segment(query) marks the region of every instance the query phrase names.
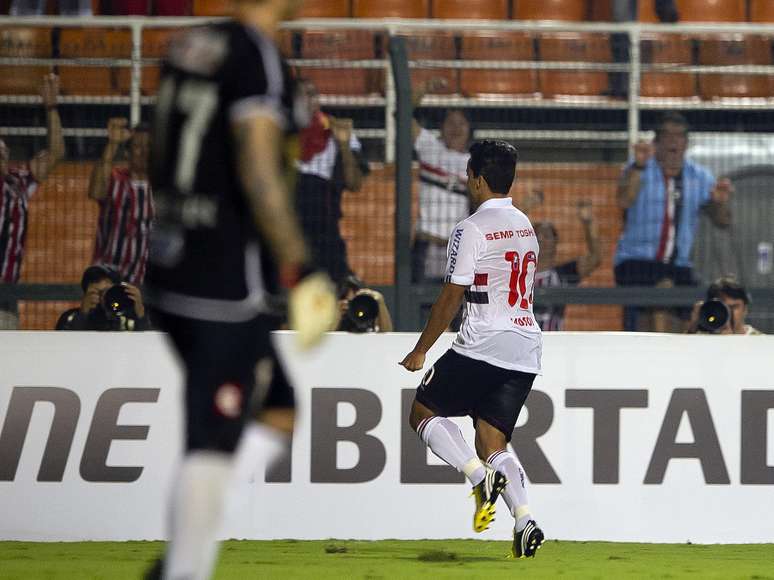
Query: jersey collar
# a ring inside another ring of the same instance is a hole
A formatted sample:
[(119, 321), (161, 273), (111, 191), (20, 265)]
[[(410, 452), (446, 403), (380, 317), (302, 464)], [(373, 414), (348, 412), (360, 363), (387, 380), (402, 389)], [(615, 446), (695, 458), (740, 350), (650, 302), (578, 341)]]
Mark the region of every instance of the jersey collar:
[(486, 201), (480, 205), (476, 211), (480, 211), (485, 209), (494, 208), (504, 208), (513, 207), (513, 202), (511, 196), (507, 196), (502, 198), (492, 198)]

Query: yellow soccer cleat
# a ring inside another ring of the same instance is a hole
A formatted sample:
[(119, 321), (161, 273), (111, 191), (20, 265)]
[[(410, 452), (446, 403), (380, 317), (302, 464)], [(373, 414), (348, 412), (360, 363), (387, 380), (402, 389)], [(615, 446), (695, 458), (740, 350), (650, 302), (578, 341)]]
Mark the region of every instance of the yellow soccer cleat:
[(487, 468), (487, 472), (483, 481), (473, 487), (472, 494), (476, 503), (476, 507), (473, 520), (473, 530), (478, 533), (485, 531), (494, 519), (495, 513), (495, 506), (497, 499), (504, 489), (507, 483), (506, 477), (500, 472)]

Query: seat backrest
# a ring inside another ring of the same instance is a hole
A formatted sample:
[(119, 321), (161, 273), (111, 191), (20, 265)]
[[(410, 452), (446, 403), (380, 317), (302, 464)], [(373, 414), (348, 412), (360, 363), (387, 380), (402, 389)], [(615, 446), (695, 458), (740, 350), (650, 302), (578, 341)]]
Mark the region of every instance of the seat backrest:
[(353, 0), (353, 16), (357, 18), (428, 18), (430, 13), (429, 0)]
[(750, 0), (749, 7), (749, 20), (752, 22), (774, 22), (774, 3), (770, 0)]
[(51, 30), (47, 28), (30, 28), (11, 27), (0, 29), (0, 55), (5, 57), (50, 58), (52, 54)]
[(193, 0), (193, 16), (222, 16), (228, 14), (231, 8), (231, 4), (230, 0)]
[(351, 15), (350, 8), (350, 0), (304, 0), (302, 7), (298, 13), (296, 18), (346, 18)]
[(369, 31), (347, 30), (308, 30), (303, 32), (301, 42), (301, 58), (356, 59), (369, 59), (374, 58), (374, 40), (373, 33)]
[(677, 4), (680, 20), (683, 22), (742, 22), (746, 21), (746, 0), (678, 0)]
[(433, 18), (447, 19), (490, 19), (495, 20), (508, 19), (509, 15), (509, 0), (432, 0), (432, 4), (431, 13)]
[(125, 29), (94, 29), (64, 28), (61, 32), (59, 43), (60, 55), (63, 57), (82, 58), (129, 58), (131, 54), (131, 33)]
[(582, 21), (586, 19), (587, 15), (587, 5), (585, 0), (516, 0), (515, 5), (514, 18), (521, 20), (547, 20), (570, 21)]

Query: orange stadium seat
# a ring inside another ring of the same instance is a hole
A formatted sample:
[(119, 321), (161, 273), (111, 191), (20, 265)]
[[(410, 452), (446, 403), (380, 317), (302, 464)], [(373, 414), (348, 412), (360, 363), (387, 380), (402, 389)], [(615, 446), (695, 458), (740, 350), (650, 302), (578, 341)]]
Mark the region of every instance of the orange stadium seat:
[[(371, 31), (340, 30), (310, 30), (303, 33), (301, 41), (301, 59), (328, 59), (348, 61), (373, 59), (375, 55), (374, 50), (374, 37)], [(373, 69), (357, 68), (338, 68), (300, 67), (299, 75), (313, 82), (321, 94), (346, 95), (361, 95), (376, 92), (375, 80), (382, 71)]]
[[(15, 28), (4, 28), (0, 30), (0, 56), (8, 58), (52, 58), (51, 30), (42, 28)], [(0, 92), (7, 94), (20, 94), (33, 95), (39, 93), (43, 76), (51, 71), (49, 66), (1, 66), (0, 71)]]
[(509, 0), (432, 0), (432, 5), (431, 9), (432, 17), (442, 19), (484, 19), (503, 20), (509, 18)]
[[(161, 59), (166, 55), (170, 40), (179, 31), (175, 29), (161, 29), (149, 28), (142, 31), (142, 58), (148, 58)], [(144, 95), (155, 95), (158, 89), (160, 74), (160, 64), (143, 66), (142, 71), (141, 90)], [(119, 92), (123, 94), (129, 94), (131, 87), (131, 68), (119, 68), (117, 72), (117, 84)]]
[[(607, 35), (591, 33), (545, 33), (539, 37), (539, 51), (541, 60), (548, 62), (576, 62), (605, 63), (610, 62), (611, 58), (609, 39)], [(600, 95), (608, 87), (608, 77), (606, 72), (589, 70), (576, 71), (564, 70), (543, 70), (539, 72), (540, 89), (544, 96), (571, 95), (594, 96)]]
[(774, 22), (774, 3), (769, 0), (749, 0), (749, 20), (752, 22)]
[(304, 0), (302, 7), (296, 18), (346, 18), (350, 16), (350, 0)]
[[(101, 58), (106, 59), (121, 58), (125, 59), (131, 57), (131, 36), (129, 30), (67, 28), (62, 30), (60, 37), (60, 57), (65, 58)], [(59, 66), (61, 92), (66, 95), (112, 95), (118, 93), (117, 82), (118, 68), (107, 63), (97, 66)]]
[(515, 4), (514, 19), (525, 20), (547, 20), (570, 21), (582, 21), (586, 19), (587, 15), (587, 6), (585, 0), (516, 0)]
[[(513, 32), (478, 31), (462, 33), (461, 56), (463, 60), (512, 60), (533, 61), (535, 55), (533, 37), (527, 33)], [(483, 94), (529, 94), (538, 92), (536, 70), (527, 70), (505, 69), (501, 70), (483, 69), (461, 69), (460, 74), (460, 84), (462, 95), (471, 96)]]
[[(703, 65), (767, 65), (772, 63), (769, 40), (758, 36), (727, 35), (723, 37), (714, 37), (700, 40), (699, 63)], [(700, 95), (705, 99), (735, 97), (765, 97), (769, 95), (770, 75), (718, 74), (699, 74)]]
[[(416, 34), (407, 33), (398, 35), (406, 39), (407, 53), (409, 60), (456, 60), (456, 47), (454, 33), (442, 31), (424, 31)], [(435, 94), (450, 94), (457, 93), (459, 89), (458, 70), (454, 69), (428, 68), (410, 68), (412, 87), (416, 88), (432, 78), (443, 78), (446, 82), (446, 88), (434, 91)]]
[[(676, 0), (681, 22), (742, 22), (746, 20), (746, 13), (745, 0)], [(654, 3), (650, 1), (639, 1), (638, 18), (641, 22), (655, 23), (659, 22), (654, 9)], [(763, 0), (763, 3), (767, 3), (771, 0)]]
[(429, 0), (353, 0), (353, 16), (357, 18), (428, 18), (430, 13)]
[(193, 15), (198, 16), (222, 16), (228, 14), (231, 8), (231, 4), (230, 0), (194, 0), (193, 5)]
[[(692, 65), (692, 47), (690, 38), (684, 35), (646, 34), (642, 38), (642, 58), (644, 63), (683, 65)], [(644, 97), (691, 97), (696, 95), (695, 77), (694, 73), (677, 73), (643, 72), (641, 79), (641, 89), (640, 94)]]

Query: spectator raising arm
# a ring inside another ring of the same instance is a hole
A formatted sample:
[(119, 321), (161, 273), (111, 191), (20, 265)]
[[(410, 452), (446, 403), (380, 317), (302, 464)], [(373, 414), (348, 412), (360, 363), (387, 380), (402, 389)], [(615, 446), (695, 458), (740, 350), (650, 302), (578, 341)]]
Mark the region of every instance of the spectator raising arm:
[(587, 201), (578, 204), (578, 216), (583, 226), (584, 236), (587, 248), (587, 253), (577, 259), (577, 269), (578, 277), (582, 279), (590, 275), (601, 264), (601, 257), (599, 239), (596, 225), (593, 219), (593, 215), (591, 203)]
[(730, 197), (734, 192), (733, 183), (727, 178), (723, 178), (718, 180), (711, 194), (711, 201), (705, 206), (709, 216), (715, 226), (721, 228), (725, 228), (731, 225), (731, 212), (729, 203)]
[(627, 209), (633, 204), (640, 190), (642, 173), (647, 163), (654, 154), (654, 148), (652, 144), (640, 140), (634, 147), (634, 159), (633, 164), (627, 167), (622, 176), (619, 182), (617, 192), (617, 201), (620, 208)]
[(352, 150), (350, 145), (353, 129), (353, 123), (351, 119), (331, 118), (331, 130), (341, 156), (345, 188), (350, 191), (355, 192), (359, 191), (361, 187), (363, 175), (358, 162)]
[[(415, 109), (419, 107), (424, 97), (427, 93), (442, 89), (447, 86), (447, 81), (441, 77), (436, 77), (428, 80), (420, 85), (412, 94), (412, 109)], [(414, 119), (412, 119), (412, 141), (416, 141), (422, 128), (420, 124)]]
[(101, 157), (94, 166), (91, 174), (88, 189), (88, 194), (91, 199), (99, 201), (107, 195), (107, 189), (109, 180), (112, 170), (114, 158), (121, 144), (129, 140), (131, 133), (128, 127), (128, 121), (124, 118), (111, 118), (108, 122), (107, 130), (108, 132), (108, 142)]
[(30, 171), (37, 182), (44, 181), (64, 155), (65, 148), (60, 117), (57, 108), (57, 100), (59, 92), (59, 80), (56, 75), (51, 74), (44, 77), (41, 92), (42, 101), (47, 113), (47, 128), (48, 144), (47, 149), (38, 153), (29, 163)]

